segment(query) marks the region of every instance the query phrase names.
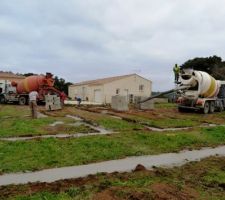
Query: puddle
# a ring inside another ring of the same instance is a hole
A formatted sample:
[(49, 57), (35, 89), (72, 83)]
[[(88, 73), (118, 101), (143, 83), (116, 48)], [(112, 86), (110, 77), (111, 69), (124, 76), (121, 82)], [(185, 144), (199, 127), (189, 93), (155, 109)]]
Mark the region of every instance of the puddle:
[(116, 171), (119, 172), (128, 172), (134, 170), (137, 165), (140, 164), (144, 166), (148, 169), (155, 167), (164, 167), (166, 168), (176, 166), (180, 166), (188, 162), (195, 161), (211, 156), (225, 156), (225, 146), (221, 146), (214, 148), (205, 148), (198, 150), (188, 151), (188, 150), (177, 153), (167, 153), (158, 155), (144, 156), (132, 157), (128, 157), (123, 159), (107, 161), (103, 162), (84, 165), (67, 167), (48, 169), (40, 171), (34, 172), (24, 173), (6, 174), (0, 176), (0, 186), (4, 185), (15, 184), (25, 184), (29, 182), (53, 182), (58, 180), (65, 179), (84, 177), (91, 174), (101, 173), (102, 172), (111, 173)]

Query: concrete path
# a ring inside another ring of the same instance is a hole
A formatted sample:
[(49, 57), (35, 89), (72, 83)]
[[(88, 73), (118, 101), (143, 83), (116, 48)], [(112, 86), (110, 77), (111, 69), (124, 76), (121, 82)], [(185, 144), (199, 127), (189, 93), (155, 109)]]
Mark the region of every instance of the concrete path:
[(216, 148), (204, 148), (200, 150), (186, 151), (182, 151), (178, 153), (168, 153), (164, 154), (147, 156), (131, 157), (126, 158), (122, 159), (84, 165), (77, 166), (48, 169), (40, 171), (27, 173), (10, 174), (0, 175), (0, 186), (4, 185), (15, 184), (25, 184), (29, 182), (53, 182), (57, 180), (74, 178), (83, 177), (91, 174), (95, 174), (100, 172), (104, 172), (111, 173), (116, 171), (121, 172), (131, 171), (139, 164), (143, 165), (150, 170), (153, 166), (170, 167), (175, 166), (179, 166), (191, 161), (197, 161), (204, 158), (217, 155), (221, 156), (225, 156), (225, 146), (221, 146)]
[(215, 124), (202, 124), (202, 125), (190, 127), (186, 127), (172, 128), (159, 128), (147, 126), (145, 126), (146, 128), (152, 131), (160, 132), (173, 131), (186, 130), (198, 127), (202, 128), (207, 127), (220, 127), (225, 126), (225, 125)]

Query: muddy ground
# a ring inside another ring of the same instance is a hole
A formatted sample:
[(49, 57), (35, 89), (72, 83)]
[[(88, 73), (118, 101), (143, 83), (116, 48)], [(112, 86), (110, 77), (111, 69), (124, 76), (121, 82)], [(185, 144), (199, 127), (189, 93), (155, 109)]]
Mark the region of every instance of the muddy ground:
[[(153, 171), (146, 170), (144, 166), (137, 166), (132, 173), (123, 173), (99, 174), (82, 178), (58, 181), (53, 183), (39, 183), (23, 185), (0, 187), (0, 199), (14, 199), (14, 197), (23, 196), (31, 197), (44, 192), (52, 193), (57, 196), (63, 193), (72, 199), (117, 200), (150, 200), (183, 200), (200, 199), (204, 200), (211, 199), (225, 199), (225, 157), (213, 157), (202, 160), (201, 162), (192, 162), (181, 167), (177, 167), (170, 169), (155, 168)], [(91, 194), (85, 197), (81, 195), (85, 193)]]

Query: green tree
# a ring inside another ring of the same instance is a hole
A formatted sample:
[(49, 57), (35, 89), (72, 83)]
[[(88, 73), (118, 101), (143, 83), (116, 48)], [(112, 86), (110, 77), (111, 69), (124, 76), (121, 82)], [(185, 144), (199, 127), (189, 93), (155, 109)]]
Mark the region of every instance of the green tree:
[(61, 78), (60, 78), (57, 76), (55, 76), (54, 79), (55, 80), (54, 87), (59, 90), (64, 92), (64, 93), (68, 95), (68, 89), (69, 85), (73, 85), (72, 84), (71, 82), (66, 82), (65, 79)]
[(222, 58), (214, 55), (214, 56), (198, 58), (191, 59), (187, 61), (183, 64), (182, 63), (181, 68), (185, 69), (186, 68), (192, 68), (195, 70), (205, 71), (206, 72), (213, 76), (215, 78), (219, 80), (225, 80), (225, 62), (222, 61)]

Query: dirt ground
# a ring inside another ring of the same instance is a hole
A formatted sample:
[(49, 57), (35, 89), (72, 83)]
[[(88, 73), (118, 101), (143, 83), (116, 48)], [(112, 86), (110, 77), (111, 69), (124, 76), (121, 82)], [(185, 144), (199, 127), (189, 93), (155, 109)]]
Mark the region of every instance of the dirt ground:
[(223, 113), (216, 112), (213, 114), (209, 114), (205, 115), (197, 112), (191, 112), (183, 113), (179, 112), (177, 108), (174, 106), (175, 107), (164, 108), (166, 107), (161, 108), (157, 108), (150, 110), (139, 110), (132, 108), (130, 108), (130, 110), (126, 112), (120, 112), (113, 110), (112, 109), (108, 107), (84, 106), (73, 108), (65, 106), (62, 111), (56, 111), (48, 113), (47, 114), (51, 116), (63, 116), (66, 114), (73, 114), (78, 115), (88, 121), (95, 120), (104, 117), (105, 114), (110, 115), (122, 118), (124, 120), (134, 122), (139, 122), (143, 120), (141, 119), (156, 120), (177, 119), (177, 120), (181, 119), (182, 120), (190, 120), (195, 121), (200, 123), (198, 124), (207, 123), (220, 124), (224, 124), (225, 116)]
[[(223, 175), (225, 168), (225, 157), (211, 157), (199, 162), (192, 162), (181, 167), (177, 167), (170, 169), (155, 168), (154, 170), (146, 170), (144, 166), (137, 166), (132, 173), (120, 173), (116, 172), (111, 174), (102, 173), (104, 174), (93, 175), (83, 178), (57, 181), (53, 183), (37, 183), (17, 186), (13, 185), (0, 187), (0, 199), (5, 199), (14, 197), (19, 195), (28, 196), (35, 194), (39, 192), (47, 191), (53, 193), (58, 193), (67, 192), (70, 187), (77, 187), (83, 190), (88, 190), (93, 193), (92, 199), (97, 200), (151, 200), (188, 200), (201, 199), (203, 200), (212, 199), (213, 195), (217, 199), (223, 199), (225, 192), (225, 181)], [(219, 181), (209, 179), (205, 179), (211, 172), (219, 174), (222, 173), (222, 177), (219, 177)]]

